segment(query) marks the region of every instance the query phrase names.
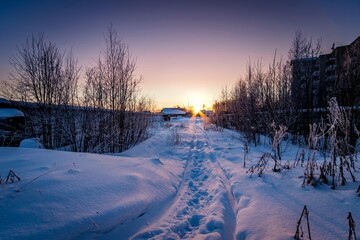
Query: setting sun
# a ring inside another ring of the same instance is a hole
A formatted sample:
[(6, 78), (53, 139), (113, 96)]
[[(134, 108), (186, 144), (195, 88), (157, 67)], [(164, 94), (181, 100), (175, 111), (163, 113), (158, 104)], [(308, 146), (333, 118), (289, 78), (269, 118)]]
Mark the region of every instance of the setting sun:
[(202, 98), (199, 96), (195, 97), (192, 97), (190, 98), (188, 103), (190, 108), (191, 108), (194, 114), (200, 113), (198, 112), (203, 109), (205, 104), (202, 102), (204, 102)]
[(186, 102), (186, 106), (195, 114), (198, 114), (201, 110), (206, 109), (210, 109), (212, 105), (211, 99), (207, 94), (202, 91), (202, 89), (193, 89), (189, 91), (188, 91), (186, 95), (184, 96), (184, 100), (182, 101)]
[(200, 111), (201, 109), (202, 111), (202, 107), (199, 103), (199, 105), (194, 105), (193, 108), (195, 114), (199, 113)]

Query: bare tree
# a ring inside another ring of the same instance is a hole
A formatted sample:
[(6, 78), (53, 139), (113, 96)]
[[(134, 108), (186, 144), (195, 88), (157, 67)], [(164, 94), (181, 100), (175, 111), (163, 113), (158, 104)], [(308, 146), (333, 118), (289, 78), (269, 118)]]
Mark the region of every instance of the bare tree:
[(315, 44), (313, 43), (312, 38), (308, 39), (306, 35), (300, 30), (296, 31), (295, 36), (289, 51), (289, 59), (291, 60), (308, 58), (313, 57), (317, 57), (321, 52), (321, 42), (322, 42), (321, 38), (318, 39)]
[[(12, 57), (10, 61), (14, 69), (10, 76), (9, 81), (5, 83), (6, 87), (4, 87), (8, 97), (14, 100), (32, 102), (36, 104), (32, 111), (36, 111), (30, 114), (32, 123), (33, 129), (37, 137), (41, 138), (42, 143), (49, 148), (58, 147), (63, 141), (62, 131), (64, 130), (64, 125), (70, 123), (67, 121), (59, 121), (54, 110), (54, 105), (72, 105), (76, 102), (77, 96), (77, 85), (79, 69), (76, 61), (71, 52), (66, 55), (59, 50), (56, 45), (50, 42), (46, 42), (42, 34), (37, 37), (33, 36), (29, 39), (20, 47), (18, 47), (18, 54)], [(72, 122), (73, 120), (67, 119)]]
[[(350, 174), (354, 182), (355, 178), (351, 170), (353, 166), (352, 162), (353, 160), (351, 153), (353, 153), (353, 147), (350, 143), (350, 121), (351, 117), (348, 112), (346, 112), (344, 108), (339, 106), (335, 98), (331, 98), (329, 102), (329, 130), (328, 130), (330, 138), (331, 146), (331, 157), (330, 168), (331, 170), (332, 182), (331, 186), (334, 190), (336, 186), (335, 178), (338, 172), (340, 179), (341, 185), (346, 185), (346, 179), (344, 174), (344, 170), (347, 170)], [(340, 162), (338, 164), (338, 158)], [(355, 171), (355, 168), (352, 169)]]
[(86, 72), (86, 85), (84, 89), (84, 102), (86, 107), (91, 110), (92, 116), (96, 116), (96, 120), (92, 124), (96, 126), (87, 125), (86, 120), (90, 117), (85, 114), (83, 122), (83, 134), (82, 138), (83, 148), (88, 151), (103, 152), (120, 152), (125, 150), (145, 138), (147, 128), (151, 124), (149, 111), (152, 103), (145, 98), (141, 98), (139, 86), (142, 77), (135, 77), (136, 63), (130, 52), (128, 47), (120, 40), (115, 30), (111, 25), (108, 29), (105, 39), (106, 45), (104, 50), (100, 55), (97, 65)]

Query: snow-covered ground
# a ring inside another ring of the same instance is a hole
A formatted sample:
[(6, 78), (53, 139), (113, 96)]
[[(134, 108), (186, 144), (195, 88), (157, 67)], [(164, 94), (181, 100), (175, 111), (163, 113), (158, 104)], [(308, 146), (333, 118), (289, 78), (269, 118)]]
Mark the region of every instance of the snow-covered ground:
[[(0, 185), (0, 239), (187, 239), (293, 239), (297, 223), (304, 205), (308, 206), (312, 239), (346, 239), (348, 234), (347, 213), (351, 212), (356, 223), (360, 222), (360, 198), (355, 192), (360, 183), (350, 182), (334, 191), (327, 185), (301, 187), (304, 168), (298, 167), (286, 172), (275, 173), (269, 168), (262, 177), (250, 176), (246, 171), (251, 164), (256, 162), (264, 151), (269, 151), (267, 144), (251, 148), (248, 157), (247, 168), (243, 168), (243, 145), (238, 134), (227, 130), (221, 132), (204, 130), (204, 125), (200, 118), (181, 118), (159, 128), (153, 137), (129, 150), (116, 156), (65, 152), (26, 148), (0, 148), (0, 174), (3, 179), (10, 169), (20, 176), (22, 181)], [(297, 147), (289, 145), (283, 157), (287, 161), (295, 158)], [(358, 161), (356, 177), (360, 179)]]

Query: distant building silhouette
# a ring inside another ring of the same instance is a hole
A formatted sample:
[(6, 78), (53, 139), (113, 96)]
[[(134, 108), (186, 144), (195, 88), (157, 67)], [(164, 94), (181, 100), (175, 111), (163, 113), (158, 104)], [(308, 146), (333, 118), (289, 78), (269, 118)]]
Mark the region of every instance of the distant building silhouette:
[[(358, 97), (360, 92), (359, 66), (360, 62), (360, 36), (351, 43), (352, 44), (336, 47), (333, 45), (331, 53), (323, 54), (318, 57), (295, 59), (291, 61), (293, 78), (292, 87), (292, 99), (296, 108), (299, 109), (307, 109), (322, 108), (327, 106), (328, 102), (331, 97), (337, 97), (339, 104), (351, 106), (354, 105), (360, 105), (360, 98)], [(353, 97), (348, 94), (349, 92), (353, 92)]]

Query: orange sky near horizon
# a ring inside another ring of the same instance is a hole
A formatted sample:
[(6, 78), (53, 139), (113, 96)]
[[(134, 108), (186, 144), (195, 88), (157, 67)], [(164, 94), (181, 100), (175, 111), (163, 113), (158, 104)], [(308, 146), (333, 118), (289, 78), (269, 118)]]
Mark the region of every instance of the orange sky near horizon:
[(17, 46), (21, 46), (32, 34), (44, 33), (47, 40), (55, 43), (61, 52), (72, 50), (82, 69), (82, 80), (86, 69), (93, 66), (105, 44), (104, 35), (108, 26), (112, 24), (119, 36), (128, 47), (136, 61), (136, 74), (143, 77), (142, 94), (154, 99), (157, 110), (164, 107), (202, 105), (210, 108), (216, 99), (220, 99), (221, 89), (227, 86), (229, 90), (245, 72), (248, 62), (262, 61), (265, 71), (276, 50), (278, 59), (286, 60), (290, 46), (296, 31), (300, 30), (310, 38), (316, 39), (322, 36), (324, 52), (329, 52), (333, 42), (337, 46), (348, 44), (360, 35), (360, 1), (350, 0), (345, 2), (322, 0), (289, 1), (285, 0), (264, 1), (260, 0), (246, 1), (187, 0), (177, 1), (156, 0), (152, 1), (136, 0), (131, 1), (69, 0), (52, 1), (38, 0), (31, 1), (19, 0), (5, 0), (0, 2), (0, 81), (7, 79), (12, 69), (8, 59), (17, 53)]

